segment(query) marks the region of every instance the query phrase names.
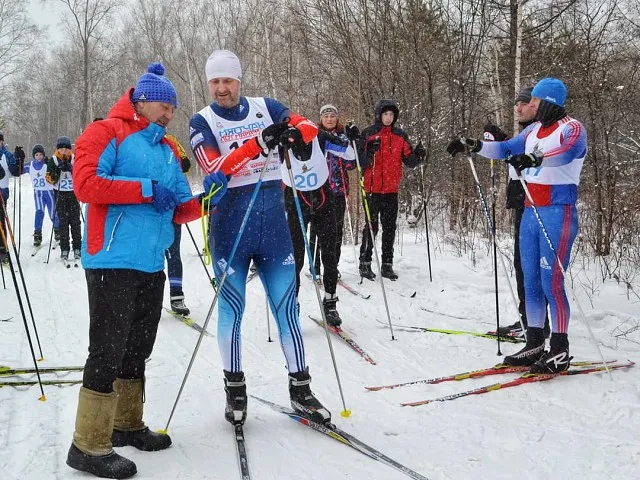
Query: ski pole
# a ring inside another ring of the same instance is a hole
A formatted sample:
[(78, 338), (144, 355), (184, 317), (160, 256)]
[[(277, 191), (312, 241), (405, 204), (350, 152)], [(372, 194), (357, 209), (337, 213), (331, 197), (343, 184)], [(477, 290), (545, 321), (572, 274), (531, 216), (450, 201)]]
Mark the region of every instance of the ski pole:
[(193, 235), (190, 228), (188, 224), (185, 224), (187, 230), (191, 239), (197, 254), (200, 259), (202, 265), (209, 280), (209, 282), (214, 288), (215, 289), (216, 287), (214, 278), (212, 278), (206, 266), (202, 257), (202, 255)]
[(497, 355), (500, 356), (502, 355), (500, 348), (500, 337), (499, 333), (500, 323), (499, 298), (498, 288), (497, 257), (496, 230), (495, 231), (496, 219), (496, 191), (495, 178), (494, 159), (491, 159), (490, 164), (491, 187), (492, 209), (493, 237), (493, 260), (495, 300), (496, 318), (496, 330), (498, 341), (497, 340), (498, 350)]
[(342, 167), (342, 161), (339, 157), (339, 166), (341, 175), (342, 183), (342, 188), (346, 206), (345, 206), (349, 228), (352, 246), (354, 259), (354, 265), (357, 266), (358, 264), (358, 257), (356, 252), (355, 243), (355, 238), (354, 234), (351, 220), (350, 207), (349, 195), (346, 189), (346, 183), (345, 179), (344, 170)]
[[(365, 213), (365, 218), (370, 239), (375, 257), (378, 270), (385, 308), (391, 333), (391, 339), (395, 340), (393, 328), (383, 279), (381, 271), (381, 265), (373, 232), (370, 210), (368, 206), (367, 196), (364, 183), (364, 178), (359, 159), (359, 155), (354, 141), (352, 141), (352, 146), (354, 150), (359, 182), (362, 194)], [(363, 237), (363, 243), (365, 240)]]
[[(60, 190), (59, 189), (60, 187), (59, 184), (57, 190), (54, 190), (54, 207), (52, 223), (52, 230), (50, 235), (50, 239), (46, 264), (49, 264), (50, 255), (52, 247), (54, 231), (55, 231), (55, 226), (56, 218), (60, 219), (59, 218), (57, 212), (57, 203)], [(44, 207), (44, 201), (43, 203), (43, 209)], [(68, 230), (68, 225), (67, 228)]]
[(428, 223), (427, 212), (426, 197), (426, 193), (424, 175), (424, 165), (421, 165), (421, 174), (422, 196), (422, 204), (425, 227), (426, 239), (427, 250), (428, 266), (429, 270), (430, 282), (433, 282), (432, 275), (432, 271), (430, 249), (430, 244)]
[(21, 243), (22, 237), (21, 230), (22, 232), (21, 210), (22, 212), (21, 205), (21, 199), (22, 195), (21, 194), (22, 174), (23, 162), (19, 162), (19, 166), (18, 185), (18, 256), (20, 255), (21, 249)]
[(273, 156), (273, 150), (270, 150), (255, 187), (241, 224), (237, 234), (230, 254), (218, 287), (215, 291), (214, 297), (211, 304), (195, 347), (175, 401), (165, 427), (160, 433), (167, 433), (171, 421), (176, 409), (187, 380), (206, 331), (219, 297), (221, 291), (227, 278), (229, 270), (234, 258), (242, 236), (248, 222), (249, 217), (258, 195), (265, 174)]
[(274, 342), (271, 338), (270, 323), (270, 315), (269, 300), (267, 295), (265, 293), (266, 309), (267, 328), (268, 330), (268, 342)]
[[(316, 296), (320, 309), (321, 315), (333, 365), (343, 406), (343, 411), (339, 413), (344, 417), (351, 417), (351, 412), (346, 406), (345, 399), (341, 383), (336, 360), (331, 339), (329, 334), (328, 325), (324, 309), (322, 306), (322, 300), (314, 266), (311, 270)], [(288, 145), (283, 148), (284, 154), (284, 160), (288, 173), (296, 209), (308, 259), (309, 263), (313, 262), (313, 258), (306, 232), (303, 215), (301, 208), (297, 190), (291, 166)]]
[[(38, 367), (32, 340), (29, 330), (24, 306), (20, 292), (19, 287), (10, 253), (9, 252), (8, 240), (3, 228), (0, 227), (0, 235), (2, 238), (2, 242), (5, 247), (9, 261), (9, 266), (14, 286), (26, 333), (32, 358), (34, 363), (35, 371), (38, 379), (38, 383), (42, 394), (39, 400), (42, 401), (46, 401), (46, 397), (44, 392), (39, 370)], [(2, 202), (2, 207), (6, 218), (7, 213), (3, 195), (0, 194), (0, 198)], [(8, 224), (9, 219), (5, 218)], [(0, 270), (4, 270), (3, 269), (0, 265)], [(24, 289), (26, 295), (26, 286)], [(42, 352), (41, 356), (40, 360), (42, 360)], [(7, 229), (9, 232), (9, 225)], [(23, 287), (24, 285), (24, 278), (23, 280)]]
[[(20, 276), (23, 289), (29, 310), (35, 335), (39, 349), (40, 357), (39, 361), (45, 360), (44, 358), (35, 321), (27, 286), (18, 253), (12, 228), (7, 213), (6, 205), (1, 194), (0, 199), (5, 216), (7, 231), (7, 236), (11, 241), (14, 253), (16, 258), (15, 259)], [(11, 257), (9, 253), (8, 243), (5, 238), (6, 250), (10, 260)], [(12, 275), (15, 275), (15, 273), (12, 268)], [(5, 237), (4, 232), (3, 233), (3, 237)]]
[[(518, 177), (524, 189), (527, 198), (530, 203), (535, 216), (547, 243), (555, 256), (555, 260), (563, 276), (563, 283), (566, 278), (566, 271), (558, 255), (531, 195), (526, 183), (519, 171), (518, 173)], [(590, 323), (586, 316), (573, 288), (570, 282), (567, 285), (578, 308), (579, 312), (585, 323), (591, 339), (601, 358), (603, 366), (609, 375), (610, 379), (613, 380), (610, 369), (608, 368), (607, 363), (593, 333)]]
[[(474, 179), (477, 191), (481, 201), (482, 208), (486, 218), (489, 231), (495, 242), (495, 227), (492, 221), (484, 192), (479, 180), (471, 154), (467, 148), (466, 155), (473, 174)], [(516, 311), (518, 311), (518, 303), (509, 278), (502, 254), (499, 257), (503, 272), (507, 281), (511, 295)], [(518, 315), (520, 324), (525, 338), (526, 340), (526, 330), (523, 325), (522, 318)], [(464, 138), (460, 138), (464, 145), (465, 143)], [(499, 334), (498, 336), (498, 342), (500, 341)]]

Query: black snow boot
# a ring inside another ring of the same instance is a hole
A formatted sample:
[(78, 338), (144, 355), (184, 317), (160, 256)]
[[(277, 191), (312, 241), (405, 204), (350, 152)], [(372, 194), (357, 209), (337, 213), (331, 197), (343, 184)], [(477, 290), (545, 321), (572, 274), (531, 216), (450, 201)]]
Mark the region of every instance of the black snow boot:
[(336, 305), (338, 301), (338, 297), (334, 294), (331, 295), (332, 298), (325, 298), (323, 301), (323, 307), (327, 324), (334, 327), (338, 327), (341, 325), (342, 321), (337, 310)]
[(33, 246), (35, 247), (39, 247), (42, 243), (42, 232), (40, 231), (34, 231), (34, 236), (33, 234), (34, 239)]
[(239, 424), (244, 424), (247, 414), (247, 399), (245, 378), (243, 372), (230, 372), (223, 369), (225, 380), (226, 403), (225, 412), (225, 419), (234, 425)]
[(319, 401), (313, 394), (310, 388), (310, 384), (311, 378), (308, 367), (303, 371), (289, 374), (289, 389), (292, 408), (302, 415), (319, 424), (325, 424), (330, 422), (331, 418), (331, 414)]
[(360, 262), (359, 268), (360, 276), (367, 279), (372, 281), (376, 278), (376, 274), (372, 271), (371, 266), (371, 262)]
[(553, 333), (550, 340), (550, 350), (542, 355), (539, 360), (534, 363), (531, 367), (530, 372), (538, 374), (550, 374), (559, 373), (568, 369), (570, 365), (570, 362), (573, 357), (569, 357), (569, 344), (567, 334)]
[(171, 310), (178, 315), (187, 316), (190, 314), (190, 310), (186, 306), (184, 302), (184, 296), (181, 292), (179, 293), (174, 293), (170, 295)]
[(545, 342), (543, 328), (529, 327), (527, 329), (527, 344), (519, 351), (512, 355), (505, 356), (503, 363), (506, 365), (515, 366), (532, 366), (544, 354)]
[(381, 268), (381, 273), (382, 277), (384, 277), (394, 281), (398, 279), (398, 275), (394, 272), (392, 263), (382, 263)]

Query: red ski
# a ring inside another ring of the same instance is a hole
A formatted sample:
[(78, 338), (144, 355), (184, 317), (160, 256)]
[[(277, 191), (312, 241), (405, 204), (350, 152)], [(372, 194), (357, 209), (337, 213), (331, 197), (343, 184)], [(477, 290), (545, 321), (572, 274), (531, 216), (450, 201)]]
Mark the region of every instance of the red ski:
[[(350, 335), (341, 328), (327, 325), (328, 330), (332, 333), (340, 338), (363, 358), (372, 365), (376, 365), (376, 362), (354, 341)], [(313, 320), (317, 324), (324, 329), (324, 322), (321, 320), (309, 315), (309, 318)]]

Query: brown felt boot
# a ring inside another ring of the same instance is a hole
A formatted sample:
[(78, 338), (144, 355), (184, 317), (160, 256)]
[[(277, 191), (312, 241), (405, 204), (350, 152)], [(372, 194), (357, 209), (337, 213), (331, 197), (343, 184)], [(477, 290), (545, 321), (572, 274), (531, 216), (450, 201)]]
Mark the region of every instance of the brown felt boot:
[(138, 473), (135, 463), (115, 453), (112, 448), (111, 435), (113, 428), (117, 398), (114, 392), (106, 394), (94, 391), (81, 387), (79, 397), (73, 442), (69, 450), (66, 464), (75, 469), (90, 473), (102, 478), (123, 479)]
[(120, 447), (129, 445), (144, 451), (156, 451), (168, 448), (172, 443), (169, 435), (152, 432), (143, 422), (144, 379), (118, 379), (112, 384), (118, 397), (113, 432), (111, 439), (114, 447)]

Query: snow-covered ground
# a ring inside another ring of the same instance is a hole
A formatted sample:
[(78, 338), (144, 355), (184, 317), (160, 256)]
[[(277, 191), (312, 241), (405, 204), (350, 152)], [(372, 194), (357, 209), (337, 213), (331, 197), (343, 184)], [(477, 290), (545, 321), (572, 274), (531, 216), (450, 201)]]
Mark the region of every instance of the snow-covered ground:
[[(312, 283), (304, 278), (300, 301), (307, 360), (313, 377), (312, 389), (333, 413), (337, 425), (429, 479), (637, 479), (640, 460), (640, 368), (614, 371), (612, 381), (604, 373), (570, 377), (413, 408), (399, 406), (400, 402), (433, 398), (510, 378), (515, 374), (434, 385), (419, 385), (371, 393), (362, 387), (433, 377), (490, 366), (500, 362), (495, 341), (475, 337), (411, 332), (396, 326), (392, 342), (387, 320), (379, 282), (367, 282), (359, 287), (351, 245), (344, 245), (340, 269), (346, 282), (373, 296), (367, 301), (338, 288), (344, 327), (378, 363), (372, 366), (333, 336), (332, 340), (350, 418), (340, 417), (342, 406), (324, 331), (307, 318), (320, 312)], [(491, 258), (480, 255), (474, 263), (451, 254), (441, 239), (431, 238), (440, 247), (432, 257), (433, 282), (429, 281), (425, 245), (414, 231), (404, 228), (402, 249), (396, 247), (397, 282), (384, 282), (393, 324), (480, 331), (494, 329), (495, 314)], [(169, 429), (174, 445), (164, 452), (144, 453), (129, 447), (118, 450), (138, 464), (138, 479), (239, 479), (232, 428), (224, 419), (222, 369), (215, 338), (205, 337)], [(48, 387), (45, 402), (39, 402), (39, 389), (0, 388), (0, 478), (5, 479), (68, 479), (91, 478), (64, 465), (72, 434), (79, 387)], [(254, 479), (402, 479), (406, 476), (251, 400), (245, 430), (251, 471)], [(27, 178), (23, 182), (22, 265), (45, 359), (40, 366), (83, 365), (88, 343), (88, 310), (83, 270), (64, 269), (55, 250), (47, 266), (45, 249), (30, 257), (33, 203)], [(250, 393), (288, 405), (287, 375), (273, 320), (271, 326), (272, 343), (268, 343), (264, 294), (259, 279), (249, 283), (243, 329), (243, 361)], [(197, 340), (197, 333), (164, 312), (154, 351), (147, 367), (146, 422), (153, 428), (164, 427)], [(638, 344), (612, 335), (638, 323), (638, 300), (627, 299), (626, 290), (614, 283), (601, 285), (589, 301), (584, 290), (576, 283), (581, 302), (606, 359), (639, 360)], [(14, 317), (11, 322), (0, 322), (0, 365), (32, 366), (28, 343), (8, 268), (4, 268), (7, 289), (0, 289), (0, 318)], [(184, 291), (193, 319), (203, 324), (214, 295), (188, 235), (183, 233)], [(570, 330), (571, 351), (576, 360), (597, 360), (599, 356), (575, 307)], [(500, 296), (502, 324), (515, 322), (515, 310), (502, 274)], [(518, 346), (503, 343), (502, 352), (511, 354)], [(199, 223), (192, 223), (191, 230), (199, 238)], [(50, 224), (46, 219), (44, 233), (47, 244)], [(215, 333), (215, 312), (208, 329)], [(63, 378), (81, 378), (72, 372)]]

